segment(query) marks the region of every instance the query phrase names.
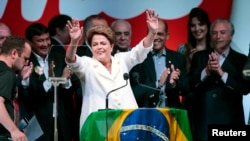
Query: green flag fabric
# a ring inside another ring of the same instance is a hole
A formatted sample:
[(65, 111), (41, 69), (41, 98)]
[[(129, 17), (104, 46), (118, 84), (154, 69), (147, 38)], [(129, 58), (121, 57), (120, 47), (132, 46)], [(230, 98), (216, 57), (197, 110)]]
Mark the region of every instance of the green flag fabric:
[(112, 110), (106, 110), (95, 112), (89, 115), (85, 122), (81, 127), (80, 137), (80, 141), (142, 141), (192, 141), (192, 138), (186, 110), (171, 108), (140, 108), (138, 109), (134, 109)]

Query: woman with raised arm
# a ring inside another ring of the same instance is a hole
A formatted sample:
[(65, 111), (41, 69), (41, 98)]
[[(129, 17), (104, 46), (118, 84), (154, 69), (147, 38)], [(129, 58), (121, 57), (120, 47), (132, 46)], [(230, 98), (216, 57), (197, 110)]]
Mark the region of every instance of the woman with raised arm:
[(81, 81), (82, 86), (83, 90), (83, 101), (80, 121), (80, 125), (82, 126), (88, 115), (92, 112), (98, 111), (98, 109), (105, 109), (106, 101), (107, 94), (111, 91), (122, 86), (122, 88), (112, 92), (108, 97), (109, 103), (108, 107), (112, 109), (121, 109), (138, 108), (136, 101), (129, 82), (123, 78), (124, 73), (129, 73), (132, 67), (141, 62), (146, 58), (148, 53), (152, 50), (154, 37), (156, 35), (158, 27), (158, 16), (154, 10), (146, 10), (146, 22), (148, 26), (148, 33), (140, 43), (131, 49), (131, 51), (127, 52), (118, 53), (114, 56), (110, 55), (114, 46), (114, 34), (110, 27), (104, 26), (96, 26), (90, 29), (87, 33), (87, 40), (91, 47), (92, 48), (93, 56), (92, 58), (84, 56), (80, 57), (76, 54), (77, 46), (83, 32), (83, 28), (80, 26), (79, 21), (75, 20), (69, 21), (67, 25), (70, 32), (71, 40), (70, 46), (67, 50), (66, 55), (66, 62), (72, 71), (78, 76)]

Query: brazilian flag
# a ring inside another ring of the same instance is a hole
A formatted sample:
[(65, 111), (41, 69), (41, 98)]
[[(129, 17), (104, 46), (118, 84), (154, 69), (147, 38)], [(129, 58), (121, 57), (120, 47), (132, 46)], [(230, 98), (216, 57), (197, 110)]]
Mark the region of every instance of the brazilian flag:
[(140, 109), (106, 110), (100, 111), (90, 114), (83, 125), (81, 129), (80, 136), (80, 141), (192, 141), (192, 138), (186, 110), (177, 109), (173, 108), (138, 108)]

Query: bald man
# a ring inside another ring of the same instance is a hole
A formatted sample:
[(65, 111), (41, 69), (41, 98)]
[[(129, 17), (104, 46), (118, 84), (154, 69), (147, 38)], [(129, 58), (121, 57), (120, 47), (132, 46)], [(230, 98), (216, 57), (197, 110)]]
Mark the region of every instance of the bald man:
[(0, 53), (1, 51), (2, 45), (6, 38), (10, 36), (11, 34), (10, 28), (4, 23), (2, 22), (0, 22)]
[(132, 48), (130, 47), (131, 41), (131, 36), (132, 34), (131, 25), (128, 21), (119, 19), (112, 22), (111, 27), (115, 34), (115, 44), (112, 54), (113, 55), (119, 52), (125, 52), (130, 50)]

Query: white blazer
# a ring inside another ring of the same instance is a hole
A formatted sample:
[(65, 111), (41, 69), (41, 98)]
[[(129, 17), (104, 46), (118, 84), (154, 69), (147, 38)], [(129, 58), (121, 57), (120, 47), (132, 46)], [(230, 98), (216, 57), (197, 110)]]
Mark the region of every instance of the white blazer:
[[(97, 111), (100, 109), (105, 109), (106, 99), (106, 94), (112, 90), (122, 86), (126, 84), (126, 82), (123, 77), (123, 73), (129, 73), (133, 66), (139, 63), (143, 62), (147, 55), (152, 49), (153, 45), (148, 48), (143, 48), (143, 40), (137, 46), (132, 48), (131, 51), (118, 53), (112, 58), (112, 73), (110, 74), (108, 70), (98, 61), (96, 59), (85, 56), (80, 57), (76, 55), (76, 62), (71, 64), (66, 62), (72, 70), (78, 77), (81, 81), (82, 87), (82, 92), (83, 98), (81, 114), (80, 123), (80, 129), (84, 122), (90, 113)], [(113, 92), (109, 96), (109, 108), (114, 109), (128, 109), (132, 108), (133, 109), (138, 108), (135, 98), (130, 85), (129, 80), (128, 81), (128, 85), (125, 87)]]

